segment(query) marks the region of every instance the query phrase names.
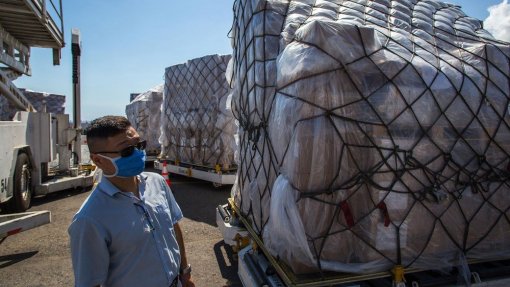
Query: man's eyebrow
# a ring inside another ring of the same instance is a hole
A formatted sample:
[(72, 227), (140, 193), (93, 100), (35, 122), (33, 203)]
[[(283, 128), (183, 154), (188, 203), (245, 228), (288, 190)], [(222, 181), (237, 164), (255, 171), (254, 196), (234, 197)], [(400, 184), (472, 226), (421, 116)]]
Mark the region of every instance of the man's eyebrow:
[(125, 143), (129, 141), (129, 139), (125, 139), (120, 142), (116, 144), (118, 145), (116, 146), (120, 147), (124, 145)]
[(138, 141), (139, 142), (141, 138), (140, 137), (138, 134), (137, 136), (129, 137), (126, 139), (125, 139), (118, 143), (117, 144), (118, 147), (122, 146), (127, 142), (131, 142), (132, 139), (137, 139)]

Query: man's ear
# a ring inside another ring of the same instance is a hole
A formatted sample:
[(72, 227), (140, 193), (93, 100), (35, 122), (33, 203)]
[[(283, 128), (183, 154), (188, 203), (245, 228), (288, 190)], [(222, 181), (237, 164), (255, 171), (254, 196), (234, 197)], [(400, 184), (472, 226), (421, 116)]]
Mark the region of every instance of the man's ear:
[(111, 160), (108, 159), (97, 154), (90, 154), (90, 158), (94, 163), (97, 167), (103, 171), (103, 174), (114, 174), (116, 169)]
[(100, 156), (96, 155), (98, 154), (92, 154), (91, 152), (90, 157), (91, 161), (92, 160), (94, 164), (100, 168), (104, 165), (104, 162), (102, 161), (106, 160)]

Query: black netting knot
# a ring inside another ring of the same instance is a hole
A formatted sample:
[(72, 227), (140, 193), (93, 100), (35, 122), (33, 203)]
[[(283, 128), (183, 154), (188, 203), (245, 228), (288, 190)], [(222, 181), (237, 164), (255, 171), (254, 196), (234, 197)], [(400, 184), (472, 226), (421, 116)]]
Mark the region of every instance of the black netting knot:
[(261, 129), (265, 129), (266, 128), (266, 124), (263, 122), (262, 122), (255, 126), (251, 125), (245, 130), (248, 132), (248, 140), (252, 142), (253, 142), (252, 150), (254, 150), (256, 149), (256, 145), (258, 142), (260, 138), (261, 133)]
[(486, 157), (484, 155), (480, 155), (479, 157), (478, 155), (478, 164), (481, 165), (484, 163), (486, 163)]

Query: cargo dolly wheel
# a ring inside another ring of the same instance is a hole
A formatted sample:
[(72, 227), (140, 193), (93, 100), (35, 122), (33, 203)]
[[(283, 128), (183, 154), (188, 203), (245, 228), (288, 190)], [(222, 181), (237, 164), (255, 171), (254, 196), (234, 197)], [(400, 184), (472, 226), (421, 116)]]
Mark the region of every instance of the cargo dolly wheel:
[(212, 182), (213, 187), (217, 189), (221, 188), (223, 185), (223, 184), (215, 182)]

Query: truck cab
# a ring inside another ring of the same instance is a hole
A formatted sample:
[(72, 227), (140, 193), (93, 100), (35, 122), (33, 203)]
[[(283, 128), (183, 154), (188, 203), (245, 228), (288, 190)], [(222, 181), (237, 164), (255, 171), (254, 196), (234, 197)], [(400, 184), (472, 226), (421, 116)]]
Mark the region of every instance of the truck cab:
[(31, 76), (30, 51), (31, 47), (50, 48), (53, 52), (53, 65), (60, 65), (61, 50), (64, 46), (62, 0), (0, 0), (0, 133), (2, 140), (0, 147), (0, 203), (3, 211), (22, 212), (29, 208), (33, 197), (65, 189), (92, 186), (93, 182), (93, 166), (81, 163), (81, 141), (79, 89), (79, 70), (80, 42), (79, 32), (73, 30), (73, 82), (75, 90), (74, 101), (74, 123), (70, 124), (69, 115), (65, 114), (47, 113), (45, 108), (38, 110), (12, 82), (20, 76)]

